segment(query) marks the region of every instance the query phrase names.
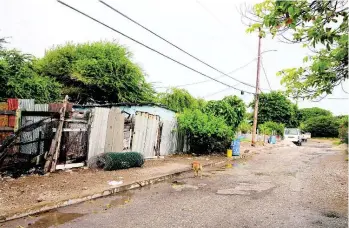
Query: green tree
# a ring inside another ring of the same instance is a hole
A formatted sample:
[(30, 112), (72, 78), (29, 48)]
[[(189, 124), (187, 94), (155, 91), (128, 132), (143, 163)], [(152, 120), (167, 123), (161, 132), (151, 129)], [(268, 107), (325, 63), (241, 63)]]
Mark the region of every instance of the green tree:
[(198, 109), (185, 109), (182, 113), (178, 114), (178, 122), (179, 130), (189, 136), (189, 143), (191, 152), (201, 153), (220, 152), (225, 151), (229, 144), (232, 138), (233, 134), (231, 127), (226, 124), (225, 120), (221, 117), (217, 117), (210, 113), (204, 113)]
[(203, 109), (205, 113), (211, 113), (218, 117), (222, 117), (226, 122), (227, 125), (234, 131), (236, 131), (238, 127), (243, 120), (246, 112), (246, 107), (244, 103), (241, 99), (236, 96), (228, 96), (221, 99), (223, 100), (211, 101), (207, 102), (206, 106)]
[(322, 116), (332, 116), (332, 113), (330, 111), (316, 107), (312, 107), (314, 108), (308, 108), (300, 109), (301, 120), (304, 121), (313, 117)]
[(58, 46), (47, 51), (44, 57), (40, 60), (39, 69), (41, 74), (54, 78), (58, 81), (63, 84), (63, 93), (69, 95), (73, 101), (84, 103), (90, 100), (102, 103), (109, 102), (141, 102), (152, 101), (154, 97), (154, 92), (150, 84), (146, 83), (144, 75), (140, 67), (130, 60), (132, 56), (130, 52), (125, 48), (113, 42), (92, 42), (94, 43), (76, 44), (69, 43), (62, 46)]
[(0, 50), (0, 84), (4, 87), (0, 91), (0, 98), (32, 98), (39, 102), (50, 102), (55, 101), (61, 98), (61, 85), (53, 79), (45, 76), (40, 76), (37, 72), (35, 66), (36, 61), (34, 57), (30, 55), (22, 53), (16, 50)]
[(284, 134), (284, 124), (274, 122), (270, 121), (268, 121), (264, 123), (259, 125), (259, 129), (260, 129), (262, 133), (269, 135), (272, 134), (273, 130), (276, 133), (274, 134), (283, 136)]
[(199, 108), (199, 107), (204, 105), (204, 101), (202, 100), (198, 100), (195, 98), (186, 90), (185, 89), (171, 88), (170, 90), (164, 93), (159, 93), (157, 97), (157, 102), (161, 103), (169, 108), (178, 112), (182, 112), (186, 109), (190, 109)]
[(310, 132), (312, 136), (317, 137), (338, 137), (339, 132), (338, 131), (340, 122), (334, 117), (332, 116), (318, 116), (307, 119), (304, 123), (303, 131)]
[(333, 1), (308, 1), (304, 0), (294, 1), (272, 0), (266, 0), (263, 2), (255, 5), (252, 11), (254, 23), (249, 27), (248, 32), (259, 30), (262, 37), (268, 32), (290, 43), (302, 43), (303, 46), (313, 50), (314, 54), (304, 57), (304, 67), (285, 69), (278, 73), (283, 77), (281, 82), (285, 84), (287, 93), (295, 97), (314, 98), (324, 94), (330, 94), (335, 86), (348, 79), (348, 8), (345, 1), (341, 1), (337, 0)]
[[(298, 110), (297, 106), (292, 103), (287, 97), (280, 92), (272, 91), (274, 92), (260, 94), (259, 102), (258, 117), (258, 125), (266, 122), (271, 121), (284, 124), (287, 127), (298, 127), (299, 123)], [(254, 102), (250, 103), (250, 107), (254, 107)]]

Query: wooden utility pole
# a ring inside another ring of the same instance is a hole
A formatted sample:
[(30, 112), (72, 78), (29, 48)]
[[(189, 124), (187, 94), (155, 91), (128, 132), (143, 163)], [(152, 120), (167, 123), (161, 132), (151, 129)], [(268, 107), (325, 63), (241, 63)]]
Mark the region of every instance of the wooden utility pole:
[(254, 113), (253, 120), (252, 137), (252, 141), (251, 145), (254, 146), (256, 145), (256, 140), (257, 122), (258, 113), (259, 95), (260, 90), (259, 92), (260, 67), (261, 49), (261, 31), (259, 28), (258, 45), (258, 55), (257, 60), (258, 58), (257, 65), (257, 72), (256, 83), (255, 102)]

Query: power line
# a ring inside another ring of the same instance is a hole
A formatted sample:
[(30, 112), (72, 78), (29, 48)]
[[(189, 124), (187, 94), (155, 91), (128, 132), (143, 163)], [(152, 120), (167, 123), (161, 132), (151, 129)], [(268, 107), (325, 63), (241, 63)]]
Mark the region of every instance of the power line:
[(271, 92), (272, 90), (271, 85), (266, 72), (263, 62), (263, 58), (261, 56), (261, 65), (265, 76), (269, 87), (270, 89)]
[(254, 88), (256, 87), (250, 84), (239, 80), (227, 74), (207, 63), (198, 58), (179, 47), (161, 36), (144, 26), (138, 22), (134, 20), (128, 16), (116, 9), (102, 0), (99, 0), (99, 2), (100, 2), (115, 12), (119, 14), (137, 25), (141, 27), (149, 32), (167, 43), (171, 45), (182, 52), (195, 59), (203, 64), (220, 73), (238, 82), (251, 87)]
[[(213, 93), (203, 96), (203, 98), (206, 98), (220, 93), (231, 89), (232, 88), (225, 88), (225, 89), (217, 91), (218, 92)], [(235, 85), (233, 86), (235, 86), (239, 84), (239, 83)]]
[[(203, 83), (209, 82), (212, 80), (206, 80), (202, 81), (196, 82), (185, 84), (183, 84), (175, 86), (169, 86), (155, 87), (157, 88), (161, 88), (178, 87), (183, 87), (188, 86), (195, 85)], [(247, 63), (227, 73), (227, 74), (231, 74), (239, 70), (244, 68), (255, 61), (258, 58), (254, 58), (254, 59)], [(214, 79), (218, 79), (224, 77), (225, 77), (225, 75), (222, 75), (217, 77)], [(238, 82), (237, 86), (239, 84)]]
[(121, 32), (110, 26), (79, 10), (71, 6), (66, 3), (62, 2), (61, 0), (57, 0), (58, 2), (67, 7), (77, 12), (106, 27), (133, 41), (150, 50), (174, 62), (180, 65), (197, 73), (201, 75), (231, 88), (251, 94), (255, 94), (252, 92), (242, 90), (230, 85), (220, 81), (197, 70), (184, 64), (184, 63), (178, 61), (158, 51), (139, 41)]
[(342, 80), (341, 85), (342, 91), (347, 94), (349, 94), (344, 88), (343, 83), (343, 82)]

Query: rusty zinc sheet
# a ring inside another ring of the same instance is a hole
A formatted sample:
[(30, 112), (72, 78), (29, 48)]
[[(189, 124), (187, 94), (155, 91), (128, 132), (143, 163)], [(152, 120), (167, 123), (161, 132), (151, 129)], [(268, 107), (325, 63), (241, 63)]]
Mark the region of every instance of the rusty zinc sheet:
[(142, 112), (136, 112), (135, 118), (135, 122), (134, 133), (132, 141), (132, 151), (139, 152), (143, 154), (145, 158), (150, 158), (156, 155), (155, 150), (157, 143), (158, 139), (157, 135), (158, 133), (160, 120), (159, 116), (157, 116)]
[(108, 117), (110, 108), (99, 108), (97, 107), (92, 110), (92, 121), (90, 134), (89, 139), (88, 155), (88, 159), (105, 151), (105, 146), (106, 136)]
[(12, 110), (13, 111), (17, 110), (19, 106), (18, 101), (18, 99), (14, 98), (10, 98), (8, 99), (7, 100), (8, 106), (8, 110)]
[(177, 130), (177, 123), (176, 119), (172, 119), (174, 120), (163, 120), (162, 123), (161, 141), (160, 146), (160, 155), (167, 155), (173, 153), (177, 151), (177, 141), (178, 137)]
[[(0, 127), (7, 127), (8, 125), (8, 115), (0, 115)], [(0, 110), (3, 111), (8, 110), (8, 104), (5, 102), (0, 102)]]
[(110, 109), (108, 118), (106, 135), (105, 148), (105, 152), (122, 152), (123, 150), (124, 130), (124, 116), (119, 108), (114, 107)]

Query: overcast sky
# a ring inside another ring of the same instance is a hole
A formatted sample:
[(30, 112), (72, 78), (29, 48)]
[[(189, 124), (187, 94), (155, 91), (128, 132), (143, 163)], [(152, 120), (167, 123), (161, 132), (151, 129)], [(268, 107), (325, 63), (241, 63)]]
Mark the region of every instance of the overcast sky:
[[(190, 53), (220, 70), (227, 73), (250, 62), (257, 57), (257, 34), (247, 34), (245, 25), (240, 21), (241, 17), (237, 9), (242, 4), (252, 5), (260, 1), (186, 0), (126, 0), (120, 1), (104, 0), (109, 4), (175, 44)], [(133, 54), (133, 61), (140, 65), (147, 75), (147, 82), (154, 82), (156, 87), (173, 86), (204, 81), (208, 79), (179, 65), (153, 52), (77, 13), (53, 0), (0, 0), (0, 37), (9, 37), (7, 48), (14, 48), (41, 58), (48, 48), (71, 41), (76, 43), (106, 40), (115, 40), (121, 44), (127, 46)], [(159, 39), (111, 10), (96, 0), (66, 0), (64, 1), (128, 35), (212, 77), (218, 77), (222, 75), (177, 50)], [(273, 90), (282, 89), (280, 78), (276, 76), (276, 72), (284, 68), (301, 66), (303, 57), (307, 54), (307, 50), (296, 44), (292, 45), (278, 42), (277, 39), (266, 38), (262, 40), (262, 51), (269, 50), (278, 50), (263, 54), (263, 64)], [(252, 95), (241, 93), (211, 80), (210, 82), (184, 87), (195, 96), (207, 99), (220, 99), (228, 95), (236, 94), (247, 102), (252, 101)], [(299, 107), (319, 107), (331, 110), (335, 114), (348, 114), (348, 100), (339, 100), (325, 99), (320, 102), (299, 101)], [(256, 72), (256, 60), (242, 69), (230, 75), (249, 84), (255, 84)], [(240, 84), (228, 77), (220, 77), (221, 81), (247, 91), (254, 92), (253, 88)], [(348, 97), (339, 86), (330, 97), (343, 98)], [(269, 88), (265, 75), (261, 73), (261, 88)], [(343, 85), (349, 90), (348, 81)], [(164, 91), (164, 88), (158, 88), (157, 91)]]

